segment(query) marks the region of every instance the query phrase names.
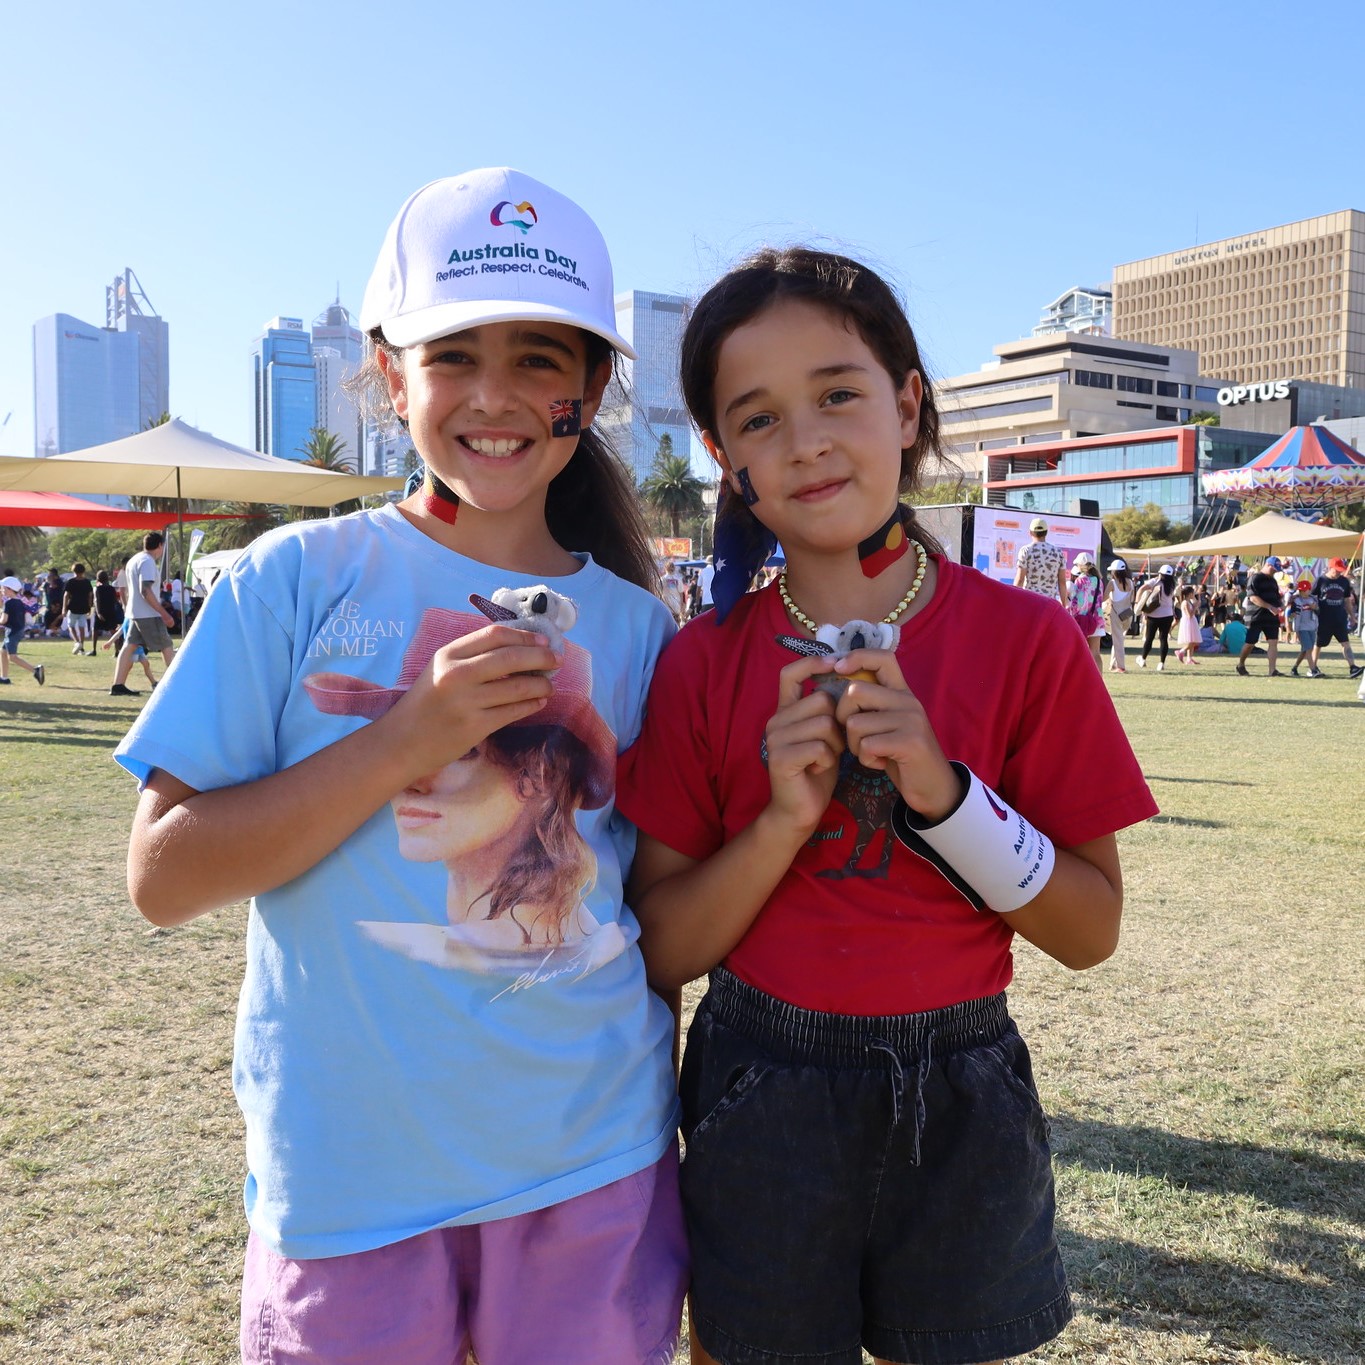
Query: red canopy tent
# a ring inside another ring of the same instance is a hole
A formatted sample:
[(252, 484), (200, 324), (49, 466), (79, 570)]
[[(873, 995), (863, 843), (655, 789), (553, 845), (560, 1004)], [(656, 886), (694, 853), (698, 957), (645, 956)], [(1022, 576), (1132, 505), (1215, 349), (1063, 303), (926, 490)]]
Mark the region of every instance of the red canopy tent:
[[(162, 530), (176, 519), (173, 513), (161, 512), (141, 513), (113, 507), (61, 493), (15, 491), (0, 493), (0, 526), (82, 527), (92, 529), (121, 529)], [(185, 520), (241, 519), (234, 514), (189, 515)]]

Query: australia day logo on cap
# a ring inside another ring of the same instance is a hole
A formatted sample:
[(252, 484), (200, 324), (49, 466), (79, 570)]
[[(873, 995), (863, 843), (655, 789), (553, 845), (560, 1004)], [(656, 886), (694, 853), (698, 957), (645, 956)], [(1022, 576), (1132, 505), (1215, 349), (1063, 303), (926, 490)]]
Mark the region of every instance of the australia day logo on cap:
[(530, 200), (514, 205), (505, 199), (494, 206), (490, 214), (490, 221), (494, 227), (512, 226), (520, 229), (524, 235), (539, 219)]
[(501, 168), (475, 171), (431, 183), (412, 195), (390, 227), (362, 306), (361, 330), (382, 327), (386, 339), (396, 346), (411, 346), (475, 326), (504, 321), (556, 321), (595, 333), (631, 359), (635, 354), (616, 330), (611, 266), (603, 236), (585, 212), (563, 194), (515, 170)]

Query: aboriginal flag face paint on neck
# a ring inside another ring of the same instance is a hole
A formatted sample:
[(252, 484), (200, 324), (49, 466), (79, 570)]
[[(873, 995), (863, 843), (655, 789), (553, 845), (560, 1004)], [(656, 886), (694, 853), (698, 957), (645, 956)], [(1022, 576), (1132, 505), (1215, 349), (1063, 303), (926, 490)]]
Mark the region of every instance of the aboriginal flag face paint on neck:
[(428, 469), (427, 474), (419, 495), (420, 505), (430, 515), (448, 525), (456, 524), (460, 504), (458, 497)]
[(858, 555), (862, 572), (867, 578), (876, 578), (909, 550), (909, 541), (902, 524), (899, 506), (887, 521), (878, 531), (858, 545)]

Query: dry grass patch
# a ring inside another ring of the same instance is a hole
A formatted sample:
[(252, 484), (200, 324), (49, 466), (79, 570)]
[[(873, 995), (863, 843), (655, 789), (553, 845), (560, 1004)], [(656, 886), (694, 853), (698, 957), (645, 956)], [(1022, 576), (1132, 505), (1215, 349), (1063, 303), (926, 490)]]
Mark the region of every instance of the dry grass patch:
[[(1024, 945), (1011, 1005), (1031, 1046), (1054, 1129), (1061, 1233), (1079, 1314), (1066, 1335), (1033, 1359), (1145, 1365), (1281, 1365), (1365, 1360), (1365, 1037), (1360, 943), (1365, 936), (1365, 832), (1357, 790), (1365, 711), (1330, 658), (1328, 682), (1235, 678), (1229, 661), (1110, 678), (1121, 713), (1163, 809), (1162, 818), (1123, 835), (1128, 904), (1124, 942), (1112, 962), (1075, 976)], [(0, 987), (6, 1007), (0, 1066), (0, 1362), (227, 1362), (235, 1359), (236, 1299), (243, 1241), (241, 1127), (229, 1086), (232, 1018), (241, 970), (243, 911), (223, 912), (176, 931), (151, 931), (125, 903), (120, 865), (135, 793), (106, 757), (139, 704), (106, 698), (109, 667), (38, 645), (51, 681), (39, 692), (25, 675), (0, 698), (1, 818), (13, 851), (0, 932)]]

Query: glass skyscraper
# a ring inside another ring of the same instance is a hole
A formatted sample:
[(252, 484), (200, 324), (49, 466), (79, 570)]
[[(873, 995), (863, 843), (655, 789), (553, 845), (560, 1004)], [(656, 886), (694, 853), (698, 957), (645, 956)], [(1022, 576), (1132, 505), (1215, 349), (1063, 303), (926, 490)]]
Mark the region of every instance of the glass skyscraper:
[(132, 271), (127, 269), (106, 291), (106, 325), (101, 327), (61, 313), (41, 319), (33, 325), (35, 455), (43, 456), (70, 452), (132, 436), (153, 424), (168, 408), (168, 325), (156, 315)]
[(252, 352), (255, 409), (254, 442), (256, 450), (284, 459), (301, 460), (312, 429), (318, 425), (318, 407), (312, 341), (300, 318), (278, 317), (267, 323)]
[(674, 453), (691, 459), (691, 427), (682, 399), (679, 377), (680, 344), (685, 323), (686, 300), (679, 296), (631, 290), (615, 296), (615, 311), (618, 330), (637, 352), (639, 360), (621, 362), (622, 381), (612, 380), (601, 421), (622, 460), (631, 468), (636, 485), (648, 476), (663, 435), (670, 436)]
[(353, 324), (348, 310), (338, 300), (314, 319), (311, 334), (311, 349), (316, 375), (318, 425), (324, 427), (346, 445), (343, 455), (357, 473), (365, 473), (366, 425), (356, 404), (342, 385), (359, 369), (364, 357), (364, 341), (359, 329)]

